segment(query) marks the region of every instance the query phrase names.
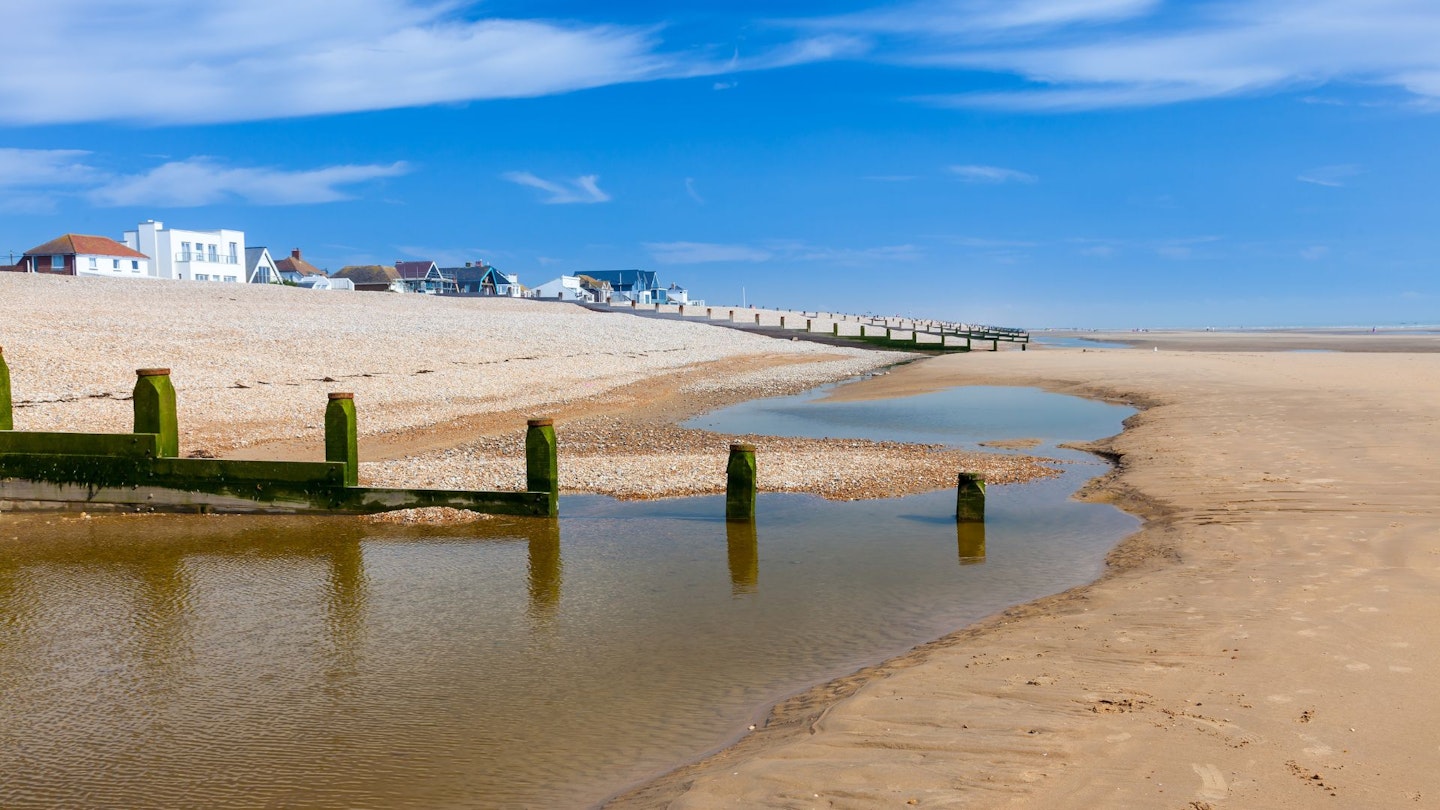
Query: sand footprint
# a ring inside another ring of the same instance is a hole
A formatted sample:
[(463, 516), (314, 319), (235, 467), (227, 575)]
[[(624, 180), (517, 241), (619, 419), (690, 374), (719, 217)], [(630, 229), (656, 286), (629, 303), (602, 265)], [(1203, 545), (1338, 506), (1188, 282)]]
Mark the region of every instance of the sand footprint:
[(1217, 767), (1212, 764), (1192, 764), (1192, 768), (1201, 780), (1202, 785), (1198, 795), (1201, 800), (1224, 800), (1228, 795), (1228, 785), (1223, 775)]

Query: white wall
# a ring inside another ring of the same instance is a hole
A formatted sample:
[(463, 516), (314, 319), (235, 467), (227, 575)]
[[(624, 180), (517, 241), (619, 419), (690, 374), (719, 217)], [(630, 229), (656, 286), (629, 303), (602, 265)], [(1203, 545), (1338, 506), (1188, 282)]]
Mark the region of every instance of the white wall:
[[(165, 229), (162, 222), (150, 221), (139, 225), (136, 231), (125, 232), (125, 244), (152, 257), (157, 277), (163, 278), (241, 283), (245, 282), (244, 250), (244, 231), (229, 229), (221, 229), (208, 231)], [(212, 245), (214, 249), (213, 259), (210, 249)]]
[(156, 278), (151, 272), (150, 262), (144, 258), (121, 257), (102, 255), (81, 254), (76, 256), (76, 275), (108, 277), (143, 278)]
[(588, 300), (588, 296), (582, 292), (579, 277), (563, 276), (532, 289), (532, 295), (537, 298), (567, 300), (567, 301)]

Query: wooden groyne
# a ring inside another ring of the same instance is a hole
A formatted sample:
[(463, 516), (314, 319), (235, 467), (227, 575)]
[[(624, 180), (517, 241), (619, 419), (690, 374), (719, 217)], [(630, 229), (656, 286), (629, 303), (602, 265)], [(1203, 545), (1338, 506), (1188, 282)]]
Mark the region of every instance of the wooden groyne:
[(1018, 344), (1024, 351), (1031, 338), (1025, 329), (944, 321), (813, 311), (800, 312), (730, 307), (703, 307), (659, 304), (643, 308), (626, 304), (581, 304), (595, 311), (629, 313), (641, 317), (698, 322), (788, 339), (798, 339), (837, 345), (858, 345), (880, 349), (934, 353), (966, 352), (982, 349), (997, 351), (1000, 343)]
[(8, 368), (0, 350), (0, 510), (50, 509), (273, 514), (366, 514), (410, 508), (445, 507), (495, 514), (555, 517), (559, 508), (555, 432), (548, 420), (532, 420), (527, 433), (527, 485), (533, 490), (508, 492), (359, 487), (354, 395), (342, 392), (330, 393), (325, 420), (325, 462), (251, 461), (179, 457), (179, 433), (174, 391), (167, 369), (138, 369), (134, 397), (134, 432), (122, 434), (14, 431)]

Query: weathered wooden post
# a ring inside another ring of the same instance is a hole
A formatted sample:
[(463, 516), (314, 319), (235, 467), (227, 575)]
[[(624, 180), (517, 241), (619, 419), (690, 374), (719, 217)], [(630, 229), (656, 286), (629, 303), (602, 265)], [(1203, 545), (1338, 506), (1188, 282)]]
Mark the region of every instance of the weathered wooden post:
[(840, 334), (840, 326), (839, 322), (834, 322), (832, 325), (832, 335), (838, 337)]
[(807, 333), (812, 331), (812, 319), (806, 319), (806, 323), (805, 330)]
[(859, 328), (860, 330), (860, 337), (862, 338), (866, 337), (866, 325), (863, 323), (861, 323)]
[(998, 351), (998, 338), (993, 340), (992, 341), (992, 347), (991, 351), (994, 352)]
[(729, 311), (729, 321), (734, 323), (735, 317), (735, 312), (733, 309)]
[(330, 392), (328, 396), (324, 422), (325, 426), (325, 458), (327, 462), (340, 462), (345, 464), (344, 486), (358, 486), (357, 414), (354, 404), (354, 394), (349, 392)]
[(558, 455), (556, 438), (551, 418), (529, 419), (526, 439), (527, 491), (550, 493), (548, 514), (552, 517), (558, 515)]
[(706, 308), (706, 315), (707, 319), (713, 318), (713, 308)]
[(12, 394), (9, 371), (3, 355), (3, 347), (0, 347), (0, 430), (13, 430)]
[(178, 457), (178, 426), (175, 389), (169, 378), (170, 369), (166, 368), (137, 369), (137, 380), (133, 393), (134, 433), (158, 434), (157, 456), (173, 458)]
[(760, 325), (761, 317), (760, 313), (757, 312), (755, 315), (755, 323), (757, 326)]
[(783, 330), (785, 327), (786, 320), (785, 316), (780, 316), (779, 323), (779, 328)]
[(977, 473), (960, 472), (958, 476), (957, 489), (957, 522), (985, 522), (985, 479), (983, 474)]
[(732, 521), (745, 521), (754, 519), (757, 484), (755, 449), (753, 445), (745, 444), (731, 444), (727, 470), (726, 509), (726, 519)]

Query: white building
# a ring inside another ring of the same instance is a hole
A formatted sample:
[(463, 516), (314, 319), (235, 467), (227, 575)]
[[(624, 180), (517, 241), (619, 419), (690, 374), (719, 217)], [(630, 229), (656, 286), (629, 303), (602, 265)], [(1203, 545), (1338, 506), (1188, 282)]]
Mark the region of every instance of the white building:
[(335, 290), (354, 291), (355, 287), (352, 279), (323, 276), (305, 276), (297, 283), (298, 287), (316, 290)]
[(150, 260), (146, 255), (105, 237), (77, 234), (66, 234), (25, 252), (17, 268), (24, 272), (61, 274), (65, 275), (138, 278), (153, 278)]
[(166, 229), (161, 221), (147, 220), (132, 231), (126, 231), (124, 237), (125, 245), (151, 257), (153, 274), (160, 278), (169, 279), (241, 283), (245, 281), (245, 248), (243, 231), (228, 229), (202, 231)]
[(244, 252), (245, 259), (244, 270), (244, 276), (247, 283), (268, 284), (282, 284), (282, 276), (267, 248), (262, 246), (246, 248)]
[(530, 295), (535, 298), (574, 301), (592, 301), (592, 296), (582, 288), (581, 281), (578, 276), (563, 276), (538, 286), (531, 290)]

